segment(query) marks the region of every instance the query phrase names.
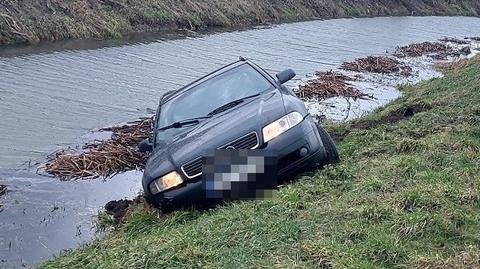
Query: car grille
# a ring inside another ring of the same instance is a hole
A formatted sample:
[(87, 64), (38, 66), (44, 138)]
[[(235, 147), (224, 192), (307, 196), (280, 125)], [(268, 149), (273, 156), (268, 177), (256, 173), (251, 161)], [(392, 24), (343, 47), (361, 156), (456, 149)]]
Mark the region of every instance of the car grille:
[[(258, 136), (256, 132), (252, 132), (229, 143), (225, 145), (220, 147), (220, 149), (253, 149), (259, 147), (259, 141)], [(194, 178), (202, 174), (202, 162), (203, 164), (202, 158), (198, 158), (182, 166), (181, 168), (185, 175), (189, 178)]]
[(181, 167), (185, 175), (189, 178), (193, 178), (198, 176), (201, 175), (202, 171), (202, 162), (203, 164), (202, 158), (199, 158)]
[(234, 149), (253, 149), (257, 147), (258, 147), (258, 143), (259, 143), (257, 134), (256, 132), (252, 132), (252, 133), (246, 135), (231, 142), (219, 148), (224, 149), (230, 148)]

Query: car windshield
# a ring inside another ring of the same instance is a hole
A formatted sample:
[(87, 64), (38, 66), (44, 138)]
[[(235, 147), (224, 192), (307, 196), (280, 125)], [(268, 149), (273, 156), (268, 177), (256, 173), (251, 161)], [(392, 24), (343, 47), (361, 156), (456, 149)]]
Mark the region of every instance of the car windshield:
[(162, 105), (156, 126), (156, 138), (155, 144), (168, 142), (173, 136), (180, 132), (182, 128), (172, 128), (159, 130), (176, 122), (204, 116), (218, 108), (233, 101), (260, 93), (273, 88), (273, 85), (261, 74), (248, 64), (243, 64), (239, 66), (218, 75), (193, 87), (183, 94), (173, 99)]

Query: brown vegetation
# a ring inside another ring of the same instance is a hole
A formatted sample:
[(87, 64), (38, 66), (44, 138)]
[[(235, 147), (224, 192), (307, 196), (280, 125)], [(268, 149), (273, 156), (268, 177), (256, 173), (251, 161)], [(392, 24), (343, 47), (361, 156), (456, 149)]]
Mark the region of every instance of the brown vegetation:
[(455, 38), (454, 38), (445, 37), (441, 39), (438, 41), (444, 42), (448, 42), (457, 44), (462, 45), (469, 44), (470, 42), (468, 41)]
[(445, 259), (440, 257), (430, 258), (421, 258), (417, 263), (416, 268), (431, 269), (463, 269), (467, 268), (472, 269), (476, 269), (480, 268), (480, 254), (477, 249), (472, 246), (467, 246), (465, 250), (458, 253)]
[[(5, 194), (6, 194), (7, 189), (6, 186), (0, 184), (0, 197)], [(0, 212), (2, 211), (2, 207), (3, 205), (0, 201)]]
[[(444, 60), (450, 57), (458, 57), (462, 55), (467, 55), (471, 53), (470, 47), (466, 46), (459, 48), (454, 48), (451, 46), (442, 42), (449, 42), (460, 44), (465, 44), (461, 40), (445, 38), (438, 42), (431, 42), (415, 43), (397, 48), (394, 55), (398, 57), (416, 57), (427, 56), (439, 60)], [(468, 44), (469, 42), (465, 43)]]
[(304, 85), (299, 87), (297, 94), (300, 98), (305, 99), (317, 98), (318, 99), (324, 99), (334, 97), (344, 97), (358, 99), (368, 99), (373, 98), (350, 85), (348, 81), (354, 80), (354, 79), (338, 72), (330, 71), (325, 72), (317, 72), (316, 74), (317, 78), (309, 81)]
[(54, 153), (48, 158), (47, 162), (43, 167), (47, 173), (54, 175), (62, 180), (66, 180), (80, 178), (87, 178), (110, 177), (117, 173), (135, 169), (140, 169), (144, 167), (148, 155), (138, 152), (136, 148), (137, 144), (151, 135), (152, 131), (152, 118), (145, 118), (127, 125), (101, 129), (103, 131), (113, 131), (111, 139), (99, 142), (87, 144), (83, 147), (85, 151), (79, 153), (66, 150)]
[(210, 27), (228, 27), (286, 21), (296, 21), (314, 18), (328, 18), (395, 15), (468, 15), (475, 16), (480, 14), (480, 7), (477, 0), (460, 0), (456, 1), (438, 0), (433, 2), (428, 0), (381, 1), (365, 0), (331, 0), (317, 1), (301, 0), (297, 1), (257, 0), (232, 1), (228, 0), (188, 1), (153, 0), (73, 0), (69, 1), (59, 0), (1, 0), (0, 5), (0, 45), (19, 43), (36, 43), (40, 41), (53, 41), (62, 39), (119, 37), (130, 32), (158, 31), (179, 28), (196, 29)]
[(5, 185), (0, 185), (0, 196), (4, 195), (6, 193), (6, 189), (7, 190)]
[(480, 37), (467, 37), (464, 39), (469, 39), (475, 41), (480, 41)]
[(341, 65), (341, 68), (345, 70), (359, 72), (368, 72), (384, 74), (399, 73), (404, 76), (410, 76), (412, 71), (411, 67), (408, 66), (391, 57), (381, 56), (376, 57), (372, 56), (368, 56), (370, 57), (356, 59), (355, 61), (351, 62), (346, 62)]
[(396, 50), (395, 55), (399, 57), (418, 57), (426, 55), (433, 53), (453, 53), (453, 48), (446, 44), (439, 42), (424, 42), (422, 43), (416, 43), (410, 44), (406, 46), (398, 47)]

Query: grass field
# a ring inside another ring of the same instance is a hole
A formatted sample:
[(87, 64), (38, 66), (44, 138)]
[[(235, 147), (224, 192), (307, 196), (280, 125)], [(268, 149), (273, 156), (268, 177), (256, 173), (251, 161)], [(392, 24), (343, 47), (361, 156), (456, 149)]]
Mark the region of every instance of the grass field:
[(477, 58), (445, 68), (445, 77), (402, 88), (404, 96), (385, 107), (358, 121), (340, 125), (328, 125), (329, 129), (337, 139), (342, 161), (339, 165), (316, 171), (302, 177), (296, 182), (282, 186), (273, 198), (268, 200), (235, 202), (207, 211), (180, 211), (164, 215), (140, 206), (134, 210), (124, 225), (107, 237), (44, 264), (42, 268), (314, 268), (480, 268), (480, 58)]

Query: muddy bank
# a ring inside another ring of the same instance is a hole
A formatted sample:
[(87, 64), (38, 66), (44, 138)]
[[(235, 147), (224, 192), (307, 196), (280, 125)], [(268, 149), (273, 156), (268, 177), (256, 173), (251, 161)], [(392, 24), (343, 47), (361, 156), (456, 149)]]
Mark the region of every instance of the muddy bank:
[(29, 0), (25, 1), (5, 0), (0, 2), (0, 45), (24, 43), (28, 44), (74, 38), (105, 38), (118, 37), (133, 32), (159, 31), (177, 29), (195, 30), (210, 27), (230, 27), (246, 25), (255, 25), (274, 22), (295, 21), (318, 18), (426, 15), (455, 15), (478, 16), (480, 12), (480, 6), (476, 0), (464, 0), (452, 2), (447, 0), (431, 1), (424, 0), (386, 1), (363, 0), (317, 1), (284, 1), (264, 0), (230, 1), (224, 0), (202, 1), (171, 1), (161, 0), (147, 1), (103, 0), (77, 1), (43, 0), (39, 1)]
[(145, 206), (148, 206), (143, 195), (139, 195), (133, 199), (127, 199), (113, 200), (108, 202), (104, 207), (105, 213), (109, 216), (111, 220), (113, 225), (115, 226), (119, 224), (124, 220), (128, 213), (133, 207), (141, 204)]
[(367, 130), (375, 127), (382, 124), (394, 124), (399, 122), (402, 120), (412, 117), (418, 113), (424, 112), (433, 109), (431, 105), (424, 103), (413, 103), (415, 104), (410, 104), (403, 106), (388, 113), (383, 116), (377, 120), (368, 120), (362, 119), (352, 122), (351, 126), (355, 129), (363, 129)]
[(339, 142), (343, 141), (346, 136), (352, 131), (357, 130), (368, 130), (376, 127), (380, 125), (390, 124), (394, 124), (412, 117), (417, 114), (427, 111), (433, 108), (431, 105), (421, 102), (417, 103), (407, 104), (387, 113), (383, 115), (377, 119), (373, 119), (364, 118), (355, 120), (348, 123), (348, 128), (341, 128), (330, 130), (330, 134), (332, 138), (335, 142)]
[(146, 200), (142, 193), (135, 197), (131, 199), (112, 200), (105, 204), (103, 210), (98, 217), (99, 224), (102, 226), (109, 226), (118, 227), (123, 224), (126, 219), (131, 212), (136, 208), (142, 207), (143, 208), (149, 208), (153, 210), (158, 210), (151, 206)]

